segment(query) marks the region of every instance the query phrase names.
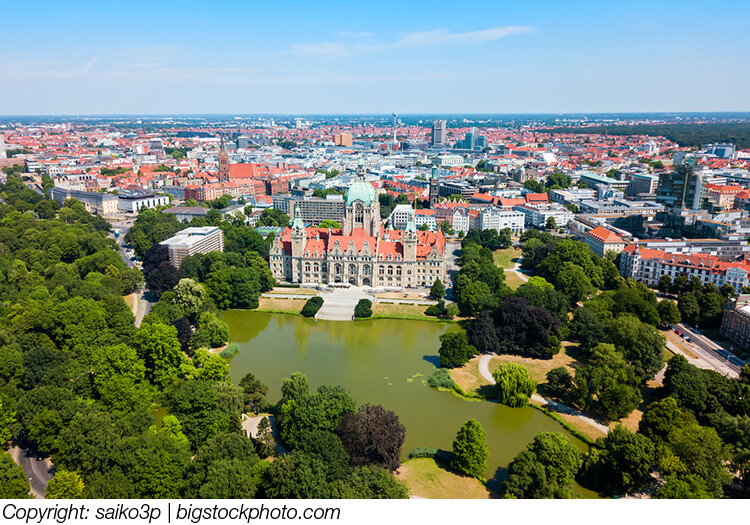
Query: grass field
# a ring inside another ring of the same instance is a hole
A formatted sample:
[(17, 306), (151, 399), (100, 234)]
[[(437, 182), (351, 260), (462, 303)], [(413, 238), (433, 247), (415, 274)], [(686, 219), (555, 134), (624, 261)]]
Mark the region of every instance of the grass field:
[(467, 364), (460, 368), (450, 369), (451, 376), (456, 384), (466, 393), (475, 393), (481, 395), (491, 395), (497, 397), (494, 393), (494, 387), (485, 379), (480, 374), (478, 368), (480, 357), (476, 356), (470, 360)]
[(505, 269), (512, 269), (514, 266), (517, 259), (521, 256), (522, 252), (511, 247), (512, 248), (501, 249), (493, 251), (493, 256), (495, 264)]
[(285, 298), (267, 297), (261, 296), (259, 299), (259, 306), (256, 311), (262, 312), (283, 313), (299, 314), (307, 299), (297, 298)]
[(307, 288), (284, 288), (278, 287), (267, 293), (271, 294), (286, 295), (317, 295), (321, 293), (319, 290)]
[(132, 312), (133, 310), (136, 298), (136, 294), (130, 294), (122, 297)]
[(512, 355), (494, 356), (489, 363), (489, 368), (490, 372), (494, 371), (500, 364), (511, 362), (519, 364), (525, 367), (529, 372), (530, 377), (540, 384), (546, 383), (546, 374), (554, 368), (561, 367), (566, 367), (574, 376), (575, 368), (581, 364), (576, 357), (576, 353), (578, 350), (577, 344), (566, 341), (563, 341), (561, 351), (551, 359), (537, 359)]
[(515, 272), (509, 271), (505, 273), (505, 284), (514, 291), (520, 286), (526, 282)]
[(397, 473), (397, 477), (406, 483), (410, 495), (430, 499), (489, 499), (493, 494), (484, 485), (474, 478), (462, 476), (450, 471), (430, 457), (409, 460), (402, 464)]

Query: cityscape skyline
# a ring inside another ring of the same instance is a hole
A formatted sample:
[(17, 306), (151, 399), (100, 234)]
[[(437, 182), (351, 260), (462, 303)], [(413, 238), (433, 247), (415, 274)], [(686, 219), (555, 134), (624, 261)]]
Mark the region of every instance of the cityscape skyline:
[[(250, 6), (229, 2), (220, 10), (189, 1), (177, 6), (133, 2), (125, 12), (80, 1), (62, 6), (40, 1), (33, 6), (17, 4), (5, 8), (9, 20), (34, 20), (33, 38), (24, 24), (10, 24), (5, 33), (9, 46), (0, 64), (7, 80), (0, 88), (0, 115), (121, 114), (367, 114), (444, 112), (455, 114), (488, 113), (511, 114), (682, 111), (750, 111), (741, 87), (750, 80), (750, 72), (738, 67), (749, 38), (741, 26), (750, 8), (737, 1), (722, 11), (700, 11), (697, 2), (630, 3), (626, 6), (599, 6), (593, 11), (586, 2), (534, 4), (533, 8), (506, 3), (478, 2), (459, 10), (446, 3), (379, 4), (378, 9), (330, 2), (313, 6), (292, 2), (283, 13), (270, 6)], [(732, 83), (718, 82), (715, 71), (731, 73)], [(71, 30), (64, 40), (59, 38), (60, 27)]]

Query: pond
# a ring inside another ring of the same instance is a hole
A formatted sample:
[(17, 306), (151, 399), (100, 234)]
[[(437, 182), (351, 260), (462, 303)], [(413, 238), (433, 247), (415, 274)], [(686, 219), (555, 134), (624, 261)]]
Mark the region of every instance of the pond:
[[(404, 458), (416, 447), (437, 447), (450, 450), (457, 431), (465, 421), (472, 418), (480, 421), (487, 435), (490, 454), (485, 478), (496, 480), (490, 486), (497, 488), (498, 481), (503, 478), (508, 464), (541, 431), (563, 431), (583, 452), (588, 448), (584, 443), (567, 433), (559, 423), (537, 410), (530, 408), (510, 408), (486, 401), (470, 402), (426, 386), (426, 379), (438, 366), (439, 336), (446, 332), (459, 329), (456, 325), (410, 320), (379, 320), (350, 322), (318, 321), (297, 316), (234, 310), (222, 312), (222, 319), (229, 324), (232, 342), (240, 344), (241, 350), (231, 361), (231, 378), (236, 385), (246, 373), (251, 372), (269, 387), (267, 398), (272, 403), (281, 398), (281, 380), (296, 371), (306, 374), (312, 391), (322, 384), (340, 384), (350, 391), (358, 403), (378, 404), (395, 412), (406, 429), (406, 438), (403, 449)], [(585, 497), (597, 497), (594, 493), (576, 486), (576, 491)]]

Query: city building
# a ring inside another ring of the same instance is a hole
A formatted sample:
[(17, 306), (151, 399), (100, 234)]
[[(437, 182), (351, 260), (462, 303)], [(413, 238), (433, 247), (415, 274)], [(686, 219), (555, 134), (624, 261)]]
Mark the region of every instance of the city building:
[(570, 220), (574, 217), (573, 213), (562, 205), (555, 203), (550, 203), (546, 204), (525, 204), (513, 206), (515, 210), (521, 212), (525, 215), (525, 228), (532, 227), (540, 229), (546, 228), (549, 218), (553, 218), (557, 228), (566, 226)]
[(525, 214), (519, 211), (506, 211), (496, 208), (488, 208), (480, 212), (479, 219), (478, 229), (484, 230), (489, 229), (493, 229), (499, 231), (506, 228), (510, 229), (514, 235), (519, 235), (525, 231)]
[(581, 183), (585, 182), (589, 188), (596, 188), (598, 184), (610, 188), (625, 191), (629, 185), (630, 181), (614, 179), (598, 173), (587, 171), (579, 173)]
[(441, 148), (445, 146), (446, 142), (446, 120), (437, 120), (433, 122), (432, 131), (431, 146), (435, 148)]
[(620, 272), (623, 277), (637, 280), (651, 287), (656, 287), (661, 276), (668, 275), (673, 281), (676, 277), (683, 276), (689, 279), (697, 276), (703, 284), (714, 283), (718, 288), (728, 283), (739, 293), (749, 283), (750, 261), (725, 261), (715, 256), (704, 254), (693, 254), (689, 255), (669, 253), (659, 250), (640, 247), (636, 244), (628, 244), (621, 253), (620, 262)]
[(61, 205), (68, 199), (75, 199), (81, 202), (89, 213), (100, 215), (109, 215), (118, 213), (120, 209), (118, 196), (107, 193), (91, 192), (75, 190), (61, 186), (57, 186), (51, 189), (51, 197)]
[(282, 211), (293, 219), (295, 218), (295, 206), (300, 210), (302, 221), (307, 224), (317, 225), (326, 220), (330, 220), (343, 223), (346, 205), (345, 201), (342, 195), (337, 194), (327, 195), (326, 198), (310, 197), (298, 197), (287, 195), (280, 195), (278, 194), (273, 196), (272, 200), (274, 208)]
[(352, 134), (348, 133), (343, 133), (339, 134), (334, 134), (334, 146), (340, 146), (351, 147), (353, 142)]
[(643, 194), (650, 195), (656, 193), (659, 182), (659, 177), (656, 175), (645, 173), (633, 173), (626, 193), (629, 197), (636, 197)]
[(584, 239), (594, 253), (601, 257), (605, 256), (607, 252), (612, 252), (619, 253), (624, 249), (626, 244), (622, 237), (610, 230), (602, 226), (590, 230), (584, 235)]
[(160, 206), (168, 205), (170, 202), (169, 196), (160, 195), (156, 195), (152, 193), (134, 193), (132, 194), (119, 196), (119, 209), (126, 212), (136, 213), (143, 208), (154, 208)]
[(294, 223), (275, 238), (270, 252), (269, 263), (274, 276), (279, 282), (312, 284), (345, 283), (361, 286), (409, 288), (431, 286), (437, 278), (446, 283), (445, 238), (440, 232), (417, 231), (414, 215), (408, 222), (404, 231), (384, 229), (381, 225), (379, 206), (374, 187), (366, 179), (363, 165), (360, 161), (355, 182), (347, 191), (344, 222), (342, 229), (307, 228), (301, 218), (301, 210), (295, 210)]
[(702, 208), (705, 195), (705, 189), (702, 171), (693, 169), (690, 165), (684, 164), (676, 166), (674, 170), (665, 172), (661, 174), (656, 193), (656, 200), (671, 208), (697, 210)]
[(174, 214), (178, 222), (190, 222), (194, 218), (200, 218), (205, 217), (209, 210), (207, 208), (199, 207), (177, 206), (164, 210), (164, 213)]
[(389, 220), (392, 228), (401, 230), (406, 228), (407, 224), (412, 217), (414, 209), (408, 204), (400, 204), (395, 206), (389, 217)]
[(199, 254), (205, 254), (214, 251), (223, 251), (224, 245), (223, 233), (219, 227), (207, 226), (209, 227), (190, 227), (180, 231), (174, 236), (160, 243), (161, 244), (167, 246), (169, 253), (169, 261), (175, 268), (179, 268), (183, 259), (188, 256)]
[(729, 299), (725, 307), (720, 332), (723, 336), (729, 339), (734, 343), (746, 349), (750, 348), (750, 294), (741, 294), (735, 299)]

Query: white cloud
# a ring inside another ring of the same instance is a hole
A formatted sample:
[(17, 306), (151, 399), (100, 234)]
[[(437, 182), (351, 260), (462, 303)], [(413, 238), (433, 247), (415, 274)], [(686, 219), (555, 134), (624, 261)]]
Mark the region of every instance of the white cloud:
[(91, 70), (98, 61), (98, 57), (92, 57), (89, 61), (80, 71), (81, 73), (85, 73)]
[[(468, 32), (454, 33), (443, 29), (425, 32), (409, 33), (398, 40), (390, 43), (364, 44), (349, 41), (343, 42), (330, 42), (291, 44), (285, 53), (306, 56), (349, 56), (382, 51), (392, 49), (422, 47), (444, 44), (472, 44), (489, 42), (501, 39), (508, 36), (532, 32), (533, 28), (526, 26), (500, 26), (488, 29)], [(352, 38), (356, 35), (367, 35), (343, 32), (339, 32), (340, 36)]]

